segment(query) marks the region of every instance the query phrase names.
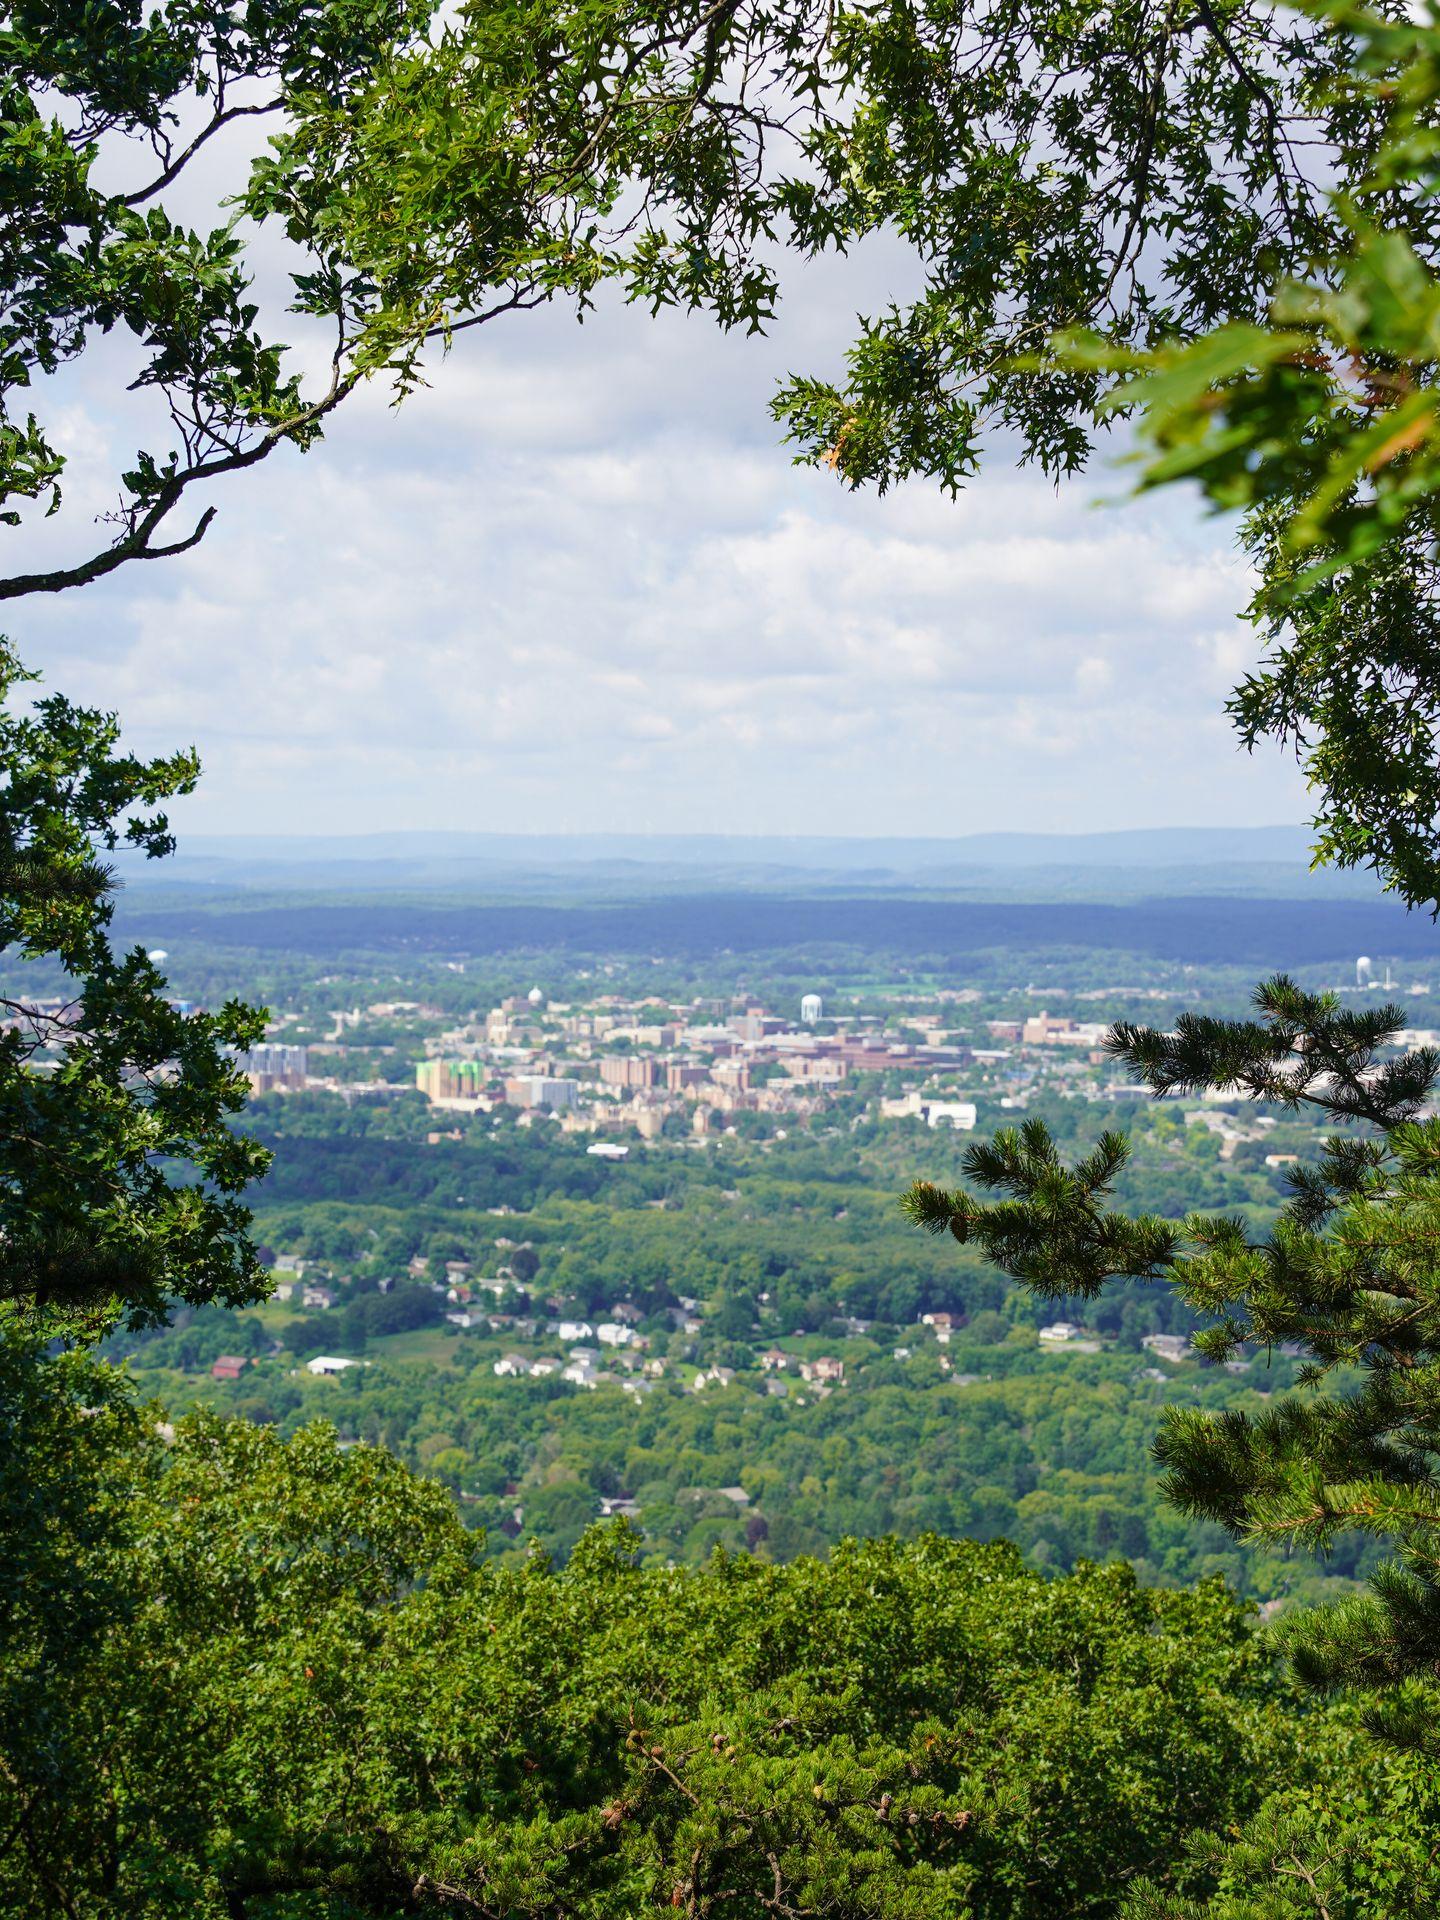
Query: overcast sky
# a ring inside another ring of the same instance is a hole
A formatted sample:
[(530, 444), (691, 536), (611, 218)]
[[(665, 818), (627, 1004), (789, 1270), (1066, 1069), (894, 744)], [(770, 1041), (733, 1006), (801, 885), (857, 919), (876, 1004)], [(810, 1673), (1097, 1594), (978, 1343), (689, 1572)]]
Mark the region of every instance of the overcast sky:
[[(138, 748), (197, 744), (207, 768), (201, 792), (177, 817), (198, 832), (410, 829), (932, 833), (1299, 821), (1306, 813), (1303, 785), (1281, 753), (1241, 754), (1220, 710), (1253, 645), (1238, 615), (1248, 590), (1225, 531), (1189, 502), (1096, 507), (1125, 490), (1124, 476), (1104, 467), (1062, 492), (999, 461), (955, 503), (919, 484), (881, 500), (790, 464), (765, 403), (786, 370), (833, 371), (857, 305), (872, 309), (895, 264), (879, 258), (799, 275), (771, 339), (722, 339), (707, 322), (611, 311), (579, 328), (563, 313), (512, 316), (466, 339), (398, 415), (378, 392), (355, 401), (308, 457), (285, 454), (213, 492), (220, 515), (204, 544), (186, 558), (130, 568), (105, 585), (18, 608), (8, 624), (23, 653), (71, 696), (118, 707)], [(75, 459), (64, 522), (45, 531), (44, 552), (79, 554), (137, 431), (114, 401), (114, 368), (101, 356), (67, 389), (63, 436)]]

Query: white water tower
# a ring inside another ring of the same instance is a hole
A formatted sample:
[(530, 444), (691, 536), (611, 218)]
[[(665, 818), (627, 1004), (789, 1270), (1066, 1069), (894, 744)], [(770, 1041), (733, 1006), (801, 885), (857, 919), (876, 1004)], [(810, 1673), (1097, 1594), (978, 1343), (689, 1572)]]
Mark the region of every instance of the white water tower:
[(1355, 970), (1355, 982), (1357, 989), (1365, 989), (1373, 985), (1374, 971), (1374, 965), (1372, 959), (1368, 956), (1361, 956), (1357, 958)]
[(813, 992), (803, 995), (801, 1002), (801, 1014), (802, 1024), (815, 1025), (822, 1018), (823, 1006), (821, 996)]

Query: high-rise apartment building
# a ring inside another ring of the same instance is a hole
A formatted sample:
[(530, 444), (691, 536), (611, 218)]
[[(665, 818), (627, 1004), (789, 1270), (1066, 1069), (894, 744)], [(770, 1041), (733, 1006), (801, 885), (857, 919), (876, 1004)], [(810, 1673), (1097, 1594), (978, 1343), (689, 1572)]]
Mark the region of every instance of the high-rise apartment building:
[(660, 1063), (651, 1057), (642, 1055), (618, 1055), (603, 1057), (600, 1063), (600, 1078), (604, 1084), (625, 1088), (649, 1089), (660, 1084), (663, 1070)]
[(432, 1102), (459, 1100), (477, 1100), (483, 1096), (490, 1069), (482, 1062), (430, 1059), (416, 1065), (416, 1087)]
[(573, 1108), (578, 1103), (579, 1083), (574, 1079), (553, 1077), (537, 1074), (521, 1074), (505, 1080), (505, 1099), (509, 1104), (523, 1108), (557, 1110)]
[(308, 1056), (306, 1047), (266, 1041), (237, 1056), (238, 1063), (249, 1079), (252, 1092), (257, 1094), (277, 1090), (299, 1090), (305, 1087), (308, 1074)]

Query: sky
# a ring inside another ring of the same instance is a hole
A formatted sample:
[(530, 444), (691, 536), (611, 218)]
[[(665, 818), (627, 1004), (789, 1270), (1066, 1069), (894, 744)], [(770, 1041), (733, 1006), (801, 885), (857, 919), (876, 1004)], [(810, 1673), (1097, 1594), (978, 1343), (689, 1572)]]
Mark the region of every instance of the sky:
[[(16, 607), (7, 624), (23, 656), (73, 698), (119, 710), (137, 750), (198, 746), (206, 769), (200, 792), (174, 812), (182, 831), (221, 833), (417, 830), (927, 834), (1302, 821), (1304, 785), (1279, 749), (1244, 755), (1222, 713), (1226, 692), (1253, 662), (1254, 639), (1238, 616), (1249, 587), (1227, 530), (1187, 498), (1124, 504), (1127, 476), (1106, 462), (1063, 490), (997, 456), (956, 502), (919, 482), (881, 499), (792, 464), (766, 403), (786, 372), (836, 373), (856, 315), (904, 288), (909, 263), (883, 247), (796, 274), (769, 338), (724, 337), (707, 321), (608, 307), (581, 327), (562, 311), (513, 315), (462, 339), (398, 413), (378, 389), (351, 402), (310, 455), (283, 454), (212, 491), (220, 514), (203, 544), (182, 558), (127, 568), (104, 584)], [(140, 435), (116, 350), (102, 347), (55, 397), (71, 462), (65, 514), (25, 541), (25, 560), (81, 554)]]

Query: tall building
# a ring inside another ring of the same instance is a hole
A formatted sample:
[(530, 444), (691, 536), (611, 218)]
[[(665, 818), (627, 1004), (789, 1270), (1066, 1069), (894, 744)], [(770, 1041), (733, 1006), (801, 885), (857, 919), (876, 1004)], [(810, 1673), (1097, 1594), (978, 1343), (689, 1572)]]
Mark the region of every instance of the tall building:
[(308, 1055), (305, 1046), (269, 1042), (260, 1044), (237, 1056), (238, 1063), (249, 1079), (253, 1094), (277, 1090), (297, 1090), (305, 1088), (308, 1074)]
[(671, 1062), (665, 1066), (665, 1085), (668, 1091), (679, 1092), (704, 1084), (709, 1077), (709, 1069), (705, 1066), (675, 1062)]
[(505, 1098), (509, 1104), (523, 1108), (557, 1110), (572, 1108), (577, 1104), (579, 1084), (575, 1079), (553, 1077), (537, 1074), (521, 1074), (505, 1080)]
[(490, 1069), (483, 1063), (474, 1061), (450, 1061), (431, 1058), (416, 1065), (416, 1087), (432, 1102), (478, 1099), (483, 1095)]
[(626, 1088), (649, 1088), (660, 1084), (662, 1073), (661, 1064), (652, 1057), (640, 1055), (605, 1056), (600, 1063), (600, 1078), (604, 1084)]

